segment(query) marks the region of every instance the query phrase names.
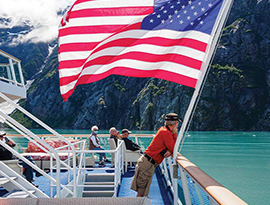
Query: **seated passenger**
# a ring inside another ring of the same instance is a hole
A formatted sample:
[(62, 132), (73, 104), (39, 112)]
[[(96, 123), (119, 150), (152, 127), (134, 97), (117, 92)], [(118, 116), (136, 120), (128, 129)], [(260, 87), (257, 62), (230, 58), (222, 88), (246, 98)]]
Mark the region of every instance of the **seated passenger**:
[[(98, 134), (98, 127), (96, 126), (94, 126), (91, 128), (92, 132), (89, 139), (89, 150), (104, 150), (100, 144), (99, 141), (97, 134)], [(105, 153), (98, 153), (99, 155), (99, 166), (105, 166), (105, 165), (104, 162), (110, 162), (109, 161), (106, 157)], [(102, 158), (104, 158), (104, 161), (103, 163)]]
[(110, 134), (110, 139), (114, 139), (116, 147), (118, 146), (118, 139), (122, 139), (121, 138), (119, 131), (117, 131), (115, 127), (111, 127), (113, 128), (110, 128), (109, 132)]
[[(23, 174), (25, 175), (26, 180), (30, 182), (31, 184), (34, 180), (33, 175), (33, 168), (26, 163), (20, 160), (21, 162), (19, 163), (23, 166), (25, 170)], [(16, 159), (11, 152), (4, 147), (0, 145), (0, 160), (9, 160)], [(5, 132), (1, 132), (0, 135), (0, 140), (5, 141), (6, 144), (13, 148), (17, 145), (16, 144), (13, 140), (9, 139), (5, 136), (6, 134)], [(34, 164), (35, 164), (31, 156), (25, 156), (28, 160)]]
[(125, 144), (127, 150), (136, 151), (136, 150), (140, 150), (141, 154), (142, 152), (142, 151), (139, 145), (133, 142), (132, 140), (128, 139), (129, 135), (131, 132), (127, 129), (123, 129), (122, 132), (122, 140), (124, 140)]

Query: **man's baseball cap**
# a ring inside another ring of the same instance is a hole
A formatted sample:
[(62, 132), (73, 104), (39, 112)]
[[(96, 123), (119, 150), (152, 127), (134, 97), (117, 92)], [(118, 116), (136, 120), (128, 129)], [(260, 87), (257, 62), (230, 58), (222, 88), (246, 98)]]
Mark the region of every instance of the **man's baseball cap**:
[(130, 134), (132, 132), (127, 129), (123, 129), (121, 133), (123, 134), (124, 133), (128, 132)]
[(165, 120), (172, 121), (177, 121), (182, 122), (179, 117), (178, 114), (174, 113), (170, 113), (165, 116)]

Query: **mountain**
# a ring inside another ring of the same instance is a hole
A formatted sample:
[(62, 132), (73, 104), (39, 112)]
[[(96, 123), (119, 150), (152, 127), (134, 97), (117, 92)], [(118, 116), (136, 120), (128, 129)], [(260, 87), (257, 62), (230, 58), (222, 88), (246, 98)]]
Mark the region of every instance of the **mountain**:
[[(11, 41), (10, 36), (6, 35), (1, 41), (6, 45), (2, 49), (21, 59), (25, 75), (27, 80), (35, 79), (28, 91), (27, 99), (21, 100), (19, 104), (53, 128), (90, 129), (92, 125), (97, 125), (102, 129), (108, 129), (113, 125), (119, 129), (126, 128), (131, 129), (150, 130), (157, 129), (163, 124), (165, 113), (176, 112), (183, 118), (191, 97), (193, 89), (163, 80), (148, 78), (135, 78), (119, 76), (112, 76), (91, 84), (78, 86), (67, 102), (63, 102), (59, 90), (58, 73), (57, 69), (58, 65), (56, 41), (49, 44), (41, 43), (36, 44), (28, 43), (21, 44), (15, 47), (11, 47), (4, 41)], [(192, 121), (190, 125), (190, 130), (229, 130), (250, 131), (255, 130), (270, 131), (270, 99), (269, 95), (270, 81), (270, 0), (235, 0), (226, 26), (224, 30), (203, 91)], [(38, 126), (18, 112), (15, 112), (11, 115), (28, 127), (36, 127)], [(18, 33), (28, 28), (14, 28)], [(0, 30), (3, 34), (8, 33)]]

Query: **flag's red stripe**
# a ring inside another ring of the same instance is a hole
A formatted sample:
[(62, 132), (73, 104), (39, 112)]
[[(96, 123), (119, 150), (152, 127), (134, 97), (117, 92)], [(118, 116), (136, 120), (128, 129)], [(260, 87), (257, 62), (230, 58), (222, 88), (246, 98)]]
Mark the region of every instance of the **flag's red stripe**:
[[(179, 46), (183, 46), (188, 47), (204, 52), (206, 49), (207, 44), (199, 41), (197, 40), (184, 38), (182, 39), (174, 39), (176, 40), (162, 38), (158, 37), (151, 37), (153, 38), (141, 39), (136, 39), (130, 38), (120, 39), (110, 42), (99, 47), (92, 53), (94, 53), (103, 49), (116, 46), (120, 46), (122, 47), (129, 46), (133, 46), (143, 44), (150, 44), (160, 46), (173, 46), (171, 45)], [(87, 44), (85, 45), (82, 43), (75, 44), (77, 43), (73, 44), (65, 44), (61, 45), (59, 49), (60, 49), (59, 52), (78, 51), (87, 51)], [(74, 66), (69, 65), (70, 63), (76, 67), (78, 67), (82, 65), (86, 60), (87, 59), (82, 59), (84, 60), (73, 60), (61, 61), (59, 65), (59, 69), (64, 68), (71, 68)], [(90, 43), (92, 44), (89, 44), (89, 51), (91, 51), (95, 45), (95, 44)], [(82, 47), (82, 50), (78, 49)]]
[(73, 27), (63, 28), (59, 29), (59, 37), (62, 37), (68, 35), (90, 34), (103, 33), (109, 33), (122, 32), (127, 30), (140, 29), (141, 25), (141, 22), (136, 23), (131, 25), (107, 25), (87, 26)]
[(99, 9), (95, 8), (91, 9), (92, 8), (79, 10), (75, 11), (72, 11), (70, 15), (70, 19), (75, 18), (92, 17), (96, 17), (103, 16), (101, 17), (108, 16), (132, 16), (143, 15), (147, 15), (153, 12), (154, 8), (153, 6), (149, 7), (150, 6), (144, 6), (140, 7), (129, 7), (105, 8)]
[(74, 5), (82, 3), (92, 1), (96, 1), (94, 0), (77, 0), (74, 4)]
[(125, 47), (134, 46), (142, 44), (147, 44), (161, 46), (167, 47), (172, 46), (183, 46), (192, 48), (200, 51), (205, 52), (207, 45), (206, 43), (201, 42), (197, 40), (185, 38), (179, 39), (170, 39), (159, 37), (149, 37), (151, 38), (138, 39), (130, 38), (120, 39), (112, 41), (109, 42), (95, 49), (93, 53), (95, 53), (106, 48), (117, 46)]
[(66, 28), (59, 30), (59, 37), (65, 36), (67, 35), (84, 34), (89, 34), (106, 33), (113, 33), (128, 25), (109, 25), (103, 26), (97, 25), (99, 26), (88, 26), (72, 27)]
[(152, 71), (139, 70), (123, 67), (116, 67), (106, 72), (101, 74), (89, 75), (85, 75), (78, 79), (78, 80), (74, 88), (62, 95), (62, 96), (65, 102), (67, 100), (69, 96), (71, 96), (74, 91), (76, 86), (80, 84), (86, 84), (98, 81), (107, 77), (112, 74), (117, 75), (127, 76), (134, 77), (153, 77), (181, 84), (185, 86), (193, 87), (194, 88), (196, 84), (197, 80), (189, 77), (163, 70), (150, 70)]
[(100, 42), (92, 42), (88, 43), (73, 43), (65, 44), (61, 44), (59, 48), (59, 53), (67, 52), (78, 51), (90, 51), (94, 49), (99, 43)]
[[(131, 59), (148, 62), (153, 62), (166, 61), (184, 65), (199, 70), (201, 66), (201, 61), (182, 55), (167, 53), (169, 54), (152, 54), (143, 52), (133, 51), (135, 52), (130, 51), (130, 52), (121, 55), (105, 56), (101, 56), (94, 59), (88, 62), (83, 66), (86, 67), (93, 65), (100, 65), (104, 64), (105, 65), (117, 61), (121, 59)], [(76, 68), (82, 66), (86, 60), (82, 59), (83, 60), (77, 60), (63, 61), (59, 62), (59, 70), (63, 69), (72, 68)]]
[(193, 68), (199, 70), (201, 66), (202, 62), (186, 56), (175, 54), (152, 54), (141, 52), (129, 52), (124, 54), (115, 56), (102, 56), (98, 58), (92, 60), (88, 62), (84, 65), (84, 68), (94, 65), (107, 65), (120, 60), (123, 59), (129, 59), (141, 61), (148, 62), (152, 63), (165, 61), (179, 64)]
[[(155, 62), (159, 62), (166, 61), (184, 65), (194, 69), (200, 69), (202, 62), (185, 56), (174, 54), (163, 54), (161, 55), (151, 54), (140, 52), (130, 52), (128, 53), (116, 56), (104, 56), (100, 57), (88, 62), (85, 64), (83, 69), (93, 65), (107, 65), (122, 59), (130, 59), (154, 63)], [(80, 73), (79, 74), (72, 76), (66, 77), (62, 77), (61, 80), (60, 84), (61, 86), (66, 85), (75, 80), (79, 77)]]

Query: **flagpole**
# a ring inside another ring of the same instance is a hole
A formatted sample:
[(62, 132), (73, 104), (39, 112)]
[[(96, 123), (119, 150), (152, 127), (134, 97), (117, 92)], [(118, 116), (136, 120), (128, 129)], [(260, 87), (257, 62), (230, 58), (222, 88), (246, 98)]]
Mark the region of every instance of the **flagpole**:
[[(211, 60), (213, 54), (216, 49), (218, 40), (219, 40), (221, 31), (229, 14), (229, 12), (232, 6), (233, 2), (233, 0), (229, 0), (224, 2), (221, 8), (221, 12), (219, 12), (219, 16), (216, 18), (218, 19), (215, 24), (211, 35), (212, 39), (211, 38), (212, 43), (209, 44), (207, 48), (209, 53), (206, 57), (204, 65), (202, 65), (202, 72), (200, 78), (199, 78), (194, 91), (189, 105), (184, 117), (176, 142), (174, 147), (173, 160), (173, 179), (174, 201), (174, 205), (178, 205), (178, 166), (176, 161), (177, 159), (177, 154), (179, 147), (179, 145), (183, 137), (185, 131), (187, 127), (189, 120), (191, 120), (192, 112), (192, 111), (196, 110), (194, 109), (197, 101), (199, 100), (200, 93), (203, 89), (202, 85), (210, 69), (208, 66)], [(186, 195), (185, 198), (186, 200)]]

